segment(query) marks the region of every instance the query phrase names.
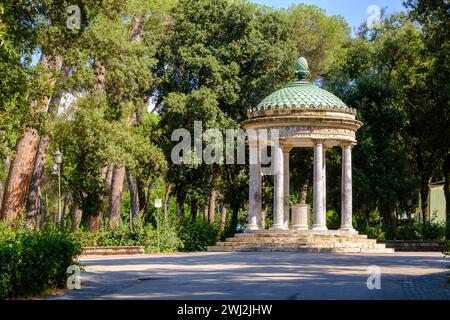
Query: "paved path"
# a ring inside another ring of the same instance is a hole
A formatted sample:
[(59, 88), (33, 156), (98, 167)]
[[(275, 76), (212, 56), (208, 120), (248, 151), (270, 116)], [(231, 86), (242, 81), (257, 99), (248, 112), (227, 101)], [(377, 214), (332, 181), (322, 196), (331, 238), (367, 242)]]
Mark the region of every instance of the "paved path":
[[(81, 279), (82, 290), (65, 290), (59, 295), (47, 297), (47, 299), (446, 299), (450, 300), (450, 284), (446, 284), (447, 274), (446, 266), (450, 265), (450, 259), (444, 259), (441, 253), (401, 253), (378, 255), (274, 252), (270, 253), (199, 253), (123, 256), (108, 257), (98, 256), (84, 257), (81, 261), (85, 268)], [(369, 273), (366, 268), (373, 265), (380, 267), (381, 273), (381, 289), (368, 290), (366, 283)]]

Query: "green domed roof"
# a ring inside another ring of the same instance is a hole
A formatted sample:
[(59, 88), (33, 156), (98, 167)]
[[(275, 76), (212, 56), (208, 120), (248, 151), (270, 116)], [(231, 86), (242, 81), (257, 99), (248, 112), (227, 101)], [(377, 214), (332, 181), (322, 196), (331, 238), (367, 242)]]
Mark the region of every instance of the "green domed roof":
[(347, 111), (355, 111), (348, 107), (337, 97), (331, 93), (318, 87), (318, 86), (305, 80), (309, 74), (308, 65), (306, 59), (302, 57), (297, 60), (296, 67), (296, 73), (299, 79), (299, 81), (294, 82), (279, 90), (271, 94), (261, 101), (256, 107), (249, 110), (251, 112), (274, 109), (327, 109)]

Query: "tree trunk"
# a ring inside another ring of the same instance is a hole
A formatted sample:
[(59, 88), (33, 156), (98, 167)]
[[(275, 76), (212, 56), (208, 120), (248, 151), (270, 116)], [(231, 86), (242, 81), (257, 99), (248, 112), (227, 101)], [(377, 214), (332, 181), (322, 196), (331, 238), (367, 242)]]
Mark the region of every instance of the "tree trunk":
[(44, 135), (40, 140), (39, 145), (37, 152), (32, 176), (26, 204), (27, 214), (26, 220), (27, 224), (35, 220), (35, 216), (36, 216), (39, 209), (38, 199), (39, 197), (38, 190), (41, 185), (44, 172), (44, 167), (46, 160), (47, 155), (50, 142), (50, 138), (48, 135)]
[(224, 205), (222, 205), (220, 212), (220, 226), (219, 226), (221, 231), (224, 231), (226, 225), (227, 213), (227, 207)]
[(72, 229), (75, 231), (79, 230), (80, 225), (82, 217), (82, 211), (74, 201), (73, 203), (71, 213)]
[[(48, 151), (50, 143), (50, 137), (46, 134), (41, 137), (35, 159), (33, 172), (28, 193), (26, 205), (27, 213), (26, 221), (34, 221), (39, 209), (38, 204), (38, 189), (41, 185), (44, 171), (44, 167), (48, 155)], [(58, 112), (61, 101), (64, 91), (59, 87), (55, 96), (50, 102), (47, 112), (52, 120), (53, 120)], [(61, 82), (65, 84), (70, 74), (70, 69), (65, 68), (65, 72)]]
[(110, 205), (109, 212), (109, 220), (110, 228), (115, 228), (119, 227), (120, 223), (121, 205), (122, 196), (125, 173), (125, 165), (120, 165), (114, 168), (111, 187), (111, 192), (109, 204)]
[(88, 228), (89, 232), (96, 232), (100, 230), (101, 224), (101, 218), (99, 214), (95, 215), (90, 215), (88, 218)]
[(216, 202), (218, 193), (216, 190), (212, 189), (211, 192), (209, 199), (208, 214), (208, 220), (209, 224), (214, 225), (216, 206)]
[[(130, 204), (131, 214), (132, 220), (136, 219), (138, 215), (138, 210), (139, 206), (138, 199), (135, 188), (134, 187), (133, 180), (131, 174), (128, 169), (127, 167), (126, 169), (126, 174), (128, 187), (130, 195)], [(130, 222), (131, 224), (131, 219)]]
[(145, 217), (144, 220), (145, 222), (145, 220), (148, 215), (149, 208), (151, 199), (152, 183), (150, 182), (148, 183), (147, 194), (147, 198), (145, 203), (144, 212)]
[(40, 228), (43, 228), (45, 225), (47, 216), (48, 208), (48, 195), (46, 191), (45, 194), (45, 195), (43, 199), (42, 198), (42, 202), (41, 223)]
[(0, 209), (1, 211), (3, 197), (4, 189), (4, 185), (2, 181), (0, 181)]
[(66, 213), (67, 207), (71, 198), (70, 194), (66, 194), (64, 198), (61, 218), (61, 222), (64, 226), (65, 225), (66, 217)]
[(19, 218), (25, 208), (24, 204), (32, 173), (34, 159), (39, 141), (39, 135), (36, 129), (28, 129), (16, 145), (16, 156), (11, 164), (4, 192), (1, 212), (0, 217), (8, 224), (10, 224)]
[(420, 189), (421, 205), (422, 215), (424, 224), (426, 221), (430, 221), (430, 214), (428, 211), (428, 204), (429, 186), (429, 182), (428, 178), (422, 176)]
[(208, 222), (208, 206), (205, 206), (203, 209), (203, 215), (206, 222)]
[(145, 209), (146, 205), (146, 201), (144, 184), (141, 179), (140, 179), (137, 175), (135, 179), (136, 181), (137, 191), (139, 206), (139, 211), (143, 211)]
[[(5, 185), (1, 180), (0, 182), (0, 213), (1, 211), (3, 198)], [(4, 170), (9, 172), (10, 164), (11, 161), (10, 157), (6, 157), (3, 161), (3, 166)]]
[(96, 82), (94, 86), (94, 91), (101, 94), (104, 94), (106, 90), (106, 69), (103, 63), (96, 61), (95, 66)]
[[(2, 207), (0, 214), (0, 218), (9, 224), (15, 221), (25, 209), (25, 202), (31, 179), (36, 152), (39, 144), (40, 139), (38, 131), (34, 128), (27, 128), (23, 136), (18, 141), (16, 145), (16, 155), (10, 167), (3, 198)], [(50, 80), (50, 86), (53, 87), (55, 83), (55, 79), (54, 75), (56, 70), (60, 67), (61, 59), (60, 57), (51, 58), (44, 54), (42, 54), (38, 63), (46, 69), (47, 75)], [(36, 112), (41, 113), (46, 111), (50, 100), (50, 97), (45, 97), (40, 101), (32, 101), (31, 104), (32, 109), (36, 109)]]
[(190, 204), (190, 211), (192, 220), (195, 221), (197, 217), (198, 213), (198, 202), (196, 200), (192, 200)]
[(386, 238), (390, 240), (394, 238), (395, 233), (396, 219), (395, 215), (388, 201), (382, 201), (380, 204), (380, 208), (383, 216), (384, 224), (386, 231)]
[(112, 177), (113, 177), (114, 167), (113, 165), (110, 165), (103, 170), (105, 170), (105, 174), (102, 173), (102, 177), (105, 181), (105, 186), (104, 193), (101, 198), (102, 204), (101, 208), (102, 208), (99, 214), (100, 215), (100, 219), (104, 220), (105, 216), (105, 214), (111, 191)]
[(177, 201), (176, 206), (176, 213), (178, 218), (179, 216), (179, 218), (183, 216), (184, 216), (184, 203), (181, 201)]
[(231, 227), (232, 233), (235, 233), (237, 228), (238, 222), (238, 218), (239, 208), (237, 207), (233, 207), (235, 208), (232, 208)]
[(166, 222), (168, 220), (169, 208), (169, 201), (171, 190), (171, 185), (170, 183), (166, 183), (165, 187), (164, 204), (164, 218)]

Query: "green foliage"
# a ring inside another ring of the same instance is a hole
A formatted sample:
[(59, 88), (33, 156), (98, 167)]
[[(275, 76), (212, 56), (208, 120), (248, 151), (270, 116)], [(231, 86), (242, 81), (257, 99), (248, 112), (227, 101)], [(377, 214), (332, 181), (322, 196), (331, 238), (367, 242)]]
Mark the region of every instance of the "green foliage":
[(313, 5), (298, 4), (292, 6), (286, 10), (289, 18), (290, 26), (289, 38), (296, 50), (297, 55), (307, 57), (310, 68), (310, 77), (314, 80), (324, 75), (331, 69), (337, 69), (344, 61), (346, 51), (345, 44), (350, 38), (350, 28), (345, 20), (339, 16), (327, 16), (325, 10)]
[(213, 245), (220, 239), (220, 235), (218, 230), (216, 227), (209, 224), (203, 219), (198, 219), (192, 220), (189, 216), (180, 220), (179, 236), (183, 243), (183, 251), (205, 251), (208, 246)]
[(144, 246), (147, 252), (175, 252), (179, 250), (188, 251), (205, 251), (207, 247), (216, 243), (221, 238), (217, 226), (212, 226), (202, 219), (193, 220), (189, 217), (166, 221), (161, 216), (157, 228), (150, 225), (143, 225), (140, 221), (135, 221), (132, 228), (128, 224), (124, 224), (120, 227), (112, 230), (103, 229), (97, 232), (89, 232), (82, 230), (73, 233), (73, 238), (83, 246)]
[(359, 231), (363, 234), (365, 234), (371, 239), (384, 240), (386, 239), (385, 234), (385, 233), (382, 226), (378, 225), (370, 226), (371, 225), (367, 225), (357, 230)]
[(335, 210), (328, 210), (326, 213), (326, 224), (329, 229), (333, 229), (335, 230), (339, 229), (339, 228), (341, 224), (341, 218)]
[(367, 234), (369, 238), (372, 238), (380, 240), (386, 240), (386, 234), (394, 234), (392, 239), (399, 240), (444, 240), (445, 236), (445, 223), (436, 223), (432, 222), (418, 223), (411, 221), (391, 228), (394, 230), (388, 230), (386, 226), (377, 226), (379, 225), (369, 226), (371, 225), (363, 226), (357, 230), (364, 234)]
[(427, 221), (423, 225), (422, 223), (421, 234), (421, 239), (426, 240), (444, 240), (445, 236), (445, 224), (443, 223), (436, 223)]
[(184, 249), (184, 245), (183, 239), (180, 238), (179, 234), (179, 230), (175, 222), (167, 222), (163, 221), (157, 228), (152, 228), (151, 247), (150, 252), (173, 252)]
[(423, 223), (414, 223), (410, 222), (399, 226), (395, 231), (395, 239), (400, 240), (444, 240), (445, 236), (445, 225), (442, 223), (427, 222)]
[(55, 149), (59, 148), (64, 155), (63, 178), (72, 192), (74, 199), (86, 215), (94, 215), (99, 212), (101, 203), (100, 198), (104, 189), (104, 182), (101, 178), (101, 169), (108, 164), (110, 159), (115, 156), (115, 149), (111, 142), (120, 127), (116, 124), (112, 123), (104, 118), (104, 114), (106, 107), (106, 102), (103, 96), (91, 96), (79, 100), (76, 106), (67, 111), (67, 115), (59, 120), (54, 129), (54, 143)]
[(81, 252), (79, 244), (71, 239), (71, 237), (66, 233), (59, 232), (54, 226), (48, 226), (44, 229), (40, 231), (31, 231), (24, 229), (11, 230), (0, 224), (0, 298), (22, 297), (26, 296), (37, 295), (51, 288), (59, 288), (63, 287), (67, 279), (66, 271), (68, 266), (77, 264), (76, 258)]
[(411, 212), (417, 203), (417, 188), (419, 180), (415, 174), (410, 159), (415, 156), (415, 150), (410, 149), (411, 145), (407, 142), (411, 134), (405, 131), (411, 123), (410, 119), (413, 115), (400, 96), (401, 90), (408, 84), (400, 77), (404, 71), (409, 69), (422, 47), (420, 30), (401, 13), (385, 18), (380, 29), (375, 32), (362, 28), (357, 39), (348, 43), (348, 54), (340, 71), (325, 81), (326, 88), (334, 92), (349, 105), (358, 109), (358, 117), (364, 124), (357, 132), (358, 147), (354, 149), (353, 157), (354, 165), (354, 214), (367, 215), (376, 210), (380, 211), (388, 238), (392, 238), (396, 223), (395, 212)]
[(144, 246), (147, 253), (148, 252), (175, 252), (182, 247), (182, 243), (178, 237), (176, 228), (173, 225), (164, 223), (157, 229), (149, 225), (143, 226), (138, 223), (132, 227), (126, 224), (112, 230), (103, 229), (96, 232), (90, 232), (82, 230), (73, 233), (73, 238), (83, 246)]
[(419, 240), (422, 238), (421, 233), (422, 229), (422, 225), (414, 223), (407, 223), (398, 227), (395, 237), (396, 239), (401, 240)]

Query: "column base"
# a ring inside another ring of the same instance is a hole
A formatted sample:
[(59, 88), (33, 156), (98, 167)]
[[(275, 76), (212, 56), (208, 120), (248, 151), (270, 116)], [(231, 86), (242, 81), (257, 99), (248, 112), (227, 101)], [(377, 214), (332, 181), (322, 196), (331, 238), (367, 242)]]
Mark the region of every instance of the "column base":
[(322, 225), (313, 225), (312, 228), (313, 231), (328, 231), (327, 227)]
[(257, 231), (262, 229), (262, 227), (255, 224), (256, 225), (247, 225), (245, 229), (244, 228), (244, 232)]
[(342, 226), (344, 227), (340, 227), (340, 229), (338, 229), (339, 232), (350, 233), (354, 234), (359, 232), (357, 231), (351, 226)]
[(268, 229), (271, 230), (275, 231), (280, 230), (288, 230), (290, 229), (283, 224), (278, 224), (280, 225), (274, 225), (270, 228)]
[(309, 230), (309, 226), (307, 225), (293, 225), (290, 227), (294, 230)]

